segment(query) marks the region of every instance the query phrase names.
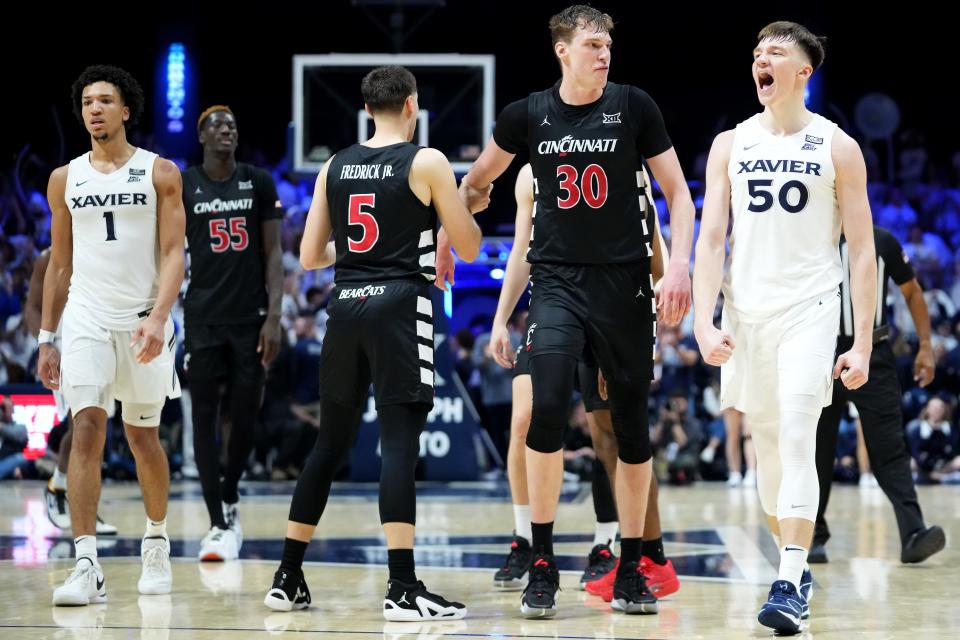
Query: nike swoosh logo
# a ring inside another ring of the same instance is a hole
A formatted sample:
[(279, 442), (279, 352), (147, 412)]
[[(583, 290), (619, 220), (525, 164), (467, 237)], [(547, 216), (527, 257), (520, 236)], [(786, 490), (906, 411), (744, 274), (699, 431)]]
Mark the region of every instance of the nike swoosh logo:
[(744, 146), (743, 149), (743, 150), (747, 150), (751, 149), (756, 146), (762, 143), (755, 143), (753, 144), (748, 146)]
[(78, 182), (74, 185), (77, 187), (81, 186), (90, 180), (83, 180), (85, 181)]
[(799, 627), (800, 623), (800, 618), (795, 616), (793, 616), (782, 611), (779, 611), (779, 613), (792, 622)]
[(788, 546), (783, 550), (788, 551), (803, 551), (803, 549), (802, 548), (794, 547), (790, 547)]
[(98, 591), (102, 589), (103, 585), (104, 585), (105, 579), (98, 578), (96, 582), (96, 586)]
[(152, 418), (156, 416), (144, 416), (140, 415), (139, 419), (142, 420), (147, 420)]
[(802, 508), (807, 506), (809, 505), (795, 505), (791, 504), (790, 508), (793, 509)]

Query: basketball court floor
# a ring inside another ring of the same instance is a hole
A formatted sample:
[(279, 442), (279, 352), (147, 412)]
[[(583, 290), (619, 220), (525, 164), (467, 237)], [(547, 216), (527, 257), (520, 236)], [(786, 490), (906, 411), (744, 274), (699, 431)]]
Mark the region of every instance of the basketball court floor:
[[(755, 491), (704, 483), (688, 488), (662, 487), (660, 495), (666, 550), (681, 577), (680, 591), (661, 602), (659, 616), (624, 616), (576, 587), (592, 540), (593, 514), (588, 485), (565, 486), (557, 521), (557, 553), (562, 571), (558, 616), (550, 621), (524, 620), (519, 613), (519, 593), (493, 590), (492, 577), (509, 547), (512, 516), (506, 483), (422, 484), (418, 509), (417, 572), (431, 590), (468, 605), (467, 619), (441, 623), (386, 623), (379, 612), (386, 581), (386, 551), (379, 527), (375, 485), (337, 485), (304, 567), (314, 604), (308, 610), (281, 614), (261, 604), (280, 555), (292, 484), (243, 484), (241, 518), (245, 536), (240, 562), (200, 565), (195, 559), (208, 525), (198, 483), (173, 483), (168, 521), (174, 559), (174, 592), (169, 596), (140, 596), (136, 590), (144, 516), (136, 484), (105, 485), (100, 513), (119, 528), (119, 536), (97, 540), (108, 589), (108, 603), (79, 608), (51, 607), (51, 590), (63, 582), (71, 569), (72, 539), (47, 522), (41, 483), (0, 483), (0, 639), (47, 639), (238, 640), (252, 638), (382, 638), (386, 639), (481, 638), (764, 638), (773, 634), (756, 623), (756, 614), (776, 573), (774, 544), (766, 532)], [(880, 489), (835, 486), (828, 516), (834, 535), (828, 546), (831, 563), (813, 566), (815, 582), (811, 620), (800, 637), (822, 639), (960, 637), (956, 615), (958, 551), (951, 543), (960, 535), (960, 499), (956, 487), (921, 487), (920, 499), (927, 521), (947, 529), (948, 548), (921, 566), (901, 566), (894, 516)]]

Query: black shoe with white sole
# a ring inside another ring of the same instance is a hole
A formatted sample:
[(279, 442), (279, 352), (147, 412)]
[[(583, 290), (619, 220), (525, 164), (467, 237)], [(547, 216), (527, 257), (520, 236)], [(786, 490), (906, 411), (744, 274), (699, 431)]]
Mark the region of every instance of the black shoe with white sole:
[(383, 603), (383, 615), (386, 620), (392, 622), (410, 622), (434, 620), (457, 620), (465, 617), (467, 612), (466, 606), (458, 602), (451, 602), (438, 595), (429, 592), (421, 580), (411, 584), (401, 582), (397, 580), (389, 580)]
[(556, 602), (556, 594), (559, 589), (559, 572), (554, 557), (550, 555), (537, 555), (533, 559), (529, 575), (529, 580), (521, 600), (521, 613), (526, 618), (551, 618), (555, 616), (557, 611)]
[(529, 542), (521, 536), (514, 536), (509, 554), (506, 559), (504, 565), (496, 573), (494, 577), (494, 586), (499, 589), (508, 590), (519, 590), (526, 584), (526, 575), (529, 569), (533, 554)]
[(302, 570), (291, 570), (281, 567), (275, 573), (272, 587), (265, 596), (264, 603), (267, 607), (276, 611), (286, 612), (307, 608), (311, 602), (311, 597)]

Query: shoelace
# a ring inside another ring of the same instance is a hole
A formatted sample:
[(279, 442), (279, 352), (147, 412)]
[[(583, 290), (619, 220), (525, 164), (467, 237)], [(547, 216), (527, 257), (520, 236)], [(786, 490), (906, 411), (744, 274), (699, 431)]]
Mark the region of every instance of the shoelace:
[(516, 542), (513, 542), (511, 546), (511, 551), (508, 556), (506, 563), (503, 569), (508, 570), (513, 566), (523, 563), (521, 556), (524, 553)]
[(164, 547), (159, 546), (147, 548), (143, 554), (143, 564), (145, 569), (155, 572), (165, 570), (166, 551)]
[(531, 569), (528, 587), (528, 590), (538, 595), (545, 593), (547, 591), (559, 586), (554, 579), (549, 570), (549, 564), (541, 558), (536, 561)]
[(66, 581), (67, 584), (82, 580), (88, 581), (96, 579), (96, 573), (92, 564), (82, 566), (78, 563)]

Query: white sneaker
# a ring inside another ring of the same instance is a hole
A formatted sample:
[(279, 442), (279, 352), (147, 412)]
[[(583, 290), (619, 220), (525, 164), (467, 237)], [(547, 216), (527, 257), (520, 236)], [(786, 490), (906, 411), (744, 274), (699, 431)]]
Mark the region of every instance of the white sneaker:
[(117, 527), (102, 520), (100, 516), (97, 514), (96, 523), (96, 533), (98, 536), (105, 535), (117, 535), (118, 531)]
[(711, 464), (715, 457), (716, 452), (714, 448), (710, 447), (706, 447), (700, 454), (700, 460), (706, 464)]
[(873, 488), (879, 486), (874, 475), (870, 471), (860, 475), (859, 482), (859, 488)]
[(752, 488), (756, 487), (756, 473), (753, 469), (748, 469), (744, 475), (742, 481), (741, 486), (747, 488)]
[(234, 532), (237, 542), (237, 553), (241, 549), (243, 541), (243, 530), (240, 522), (238, 506), (239, 502), (232, 504), (228, 504), (224, 501), (222, 504), (224, 516), (228, 528)]
[(71, 526), (70, 513), (65, 490), (51, 490), (48, 485), (44, 490), (45, 501), (46, 505), (46, 513), (51, 523), (56, 527), (63, 530), (69, 530)]
[(201, 543), (201, 549), (199, 553), (199, 559), (202, 561), (221, 561), (234, 560), (238, 558), (239, 547), (235, 532), (231, 529), (224, 530), (217, 527), (212, 527)]
[(167, 537), (151, 537), (143, 539), (141, 547), (142, 572), (138, 584), (138, 589), (141, 594), (148, 595), (159, 595), (170, 594), (172, 587), (172, 569), (170, 561), (170, 545)]
[(56, 606), (83, 606), (93, 603), (102, 603), (106, 601), (105, 579), (100, 565), (93, 559), (86, 557), (78, 558), (75, 568), (63, 585), (54, 590), (52, 603)]
[(728, 476), (727, 486), (732, 488), (741, 486), (742, 480), (742, 476), (740, 472), (730, 472)]
[[(68, 498), (66, 490), (52, 490), (46, 486), (44, 491), (46, 506), (46, 511), (48, 518), (53, 525), (58, 528), (66, 531), (71, 529), (71, 523)], [(105, 535), (116, 535), (118, 531), (116, 526), (105, 522), (97, 514), (96, 525), (96, 535), (100, 536)]]

